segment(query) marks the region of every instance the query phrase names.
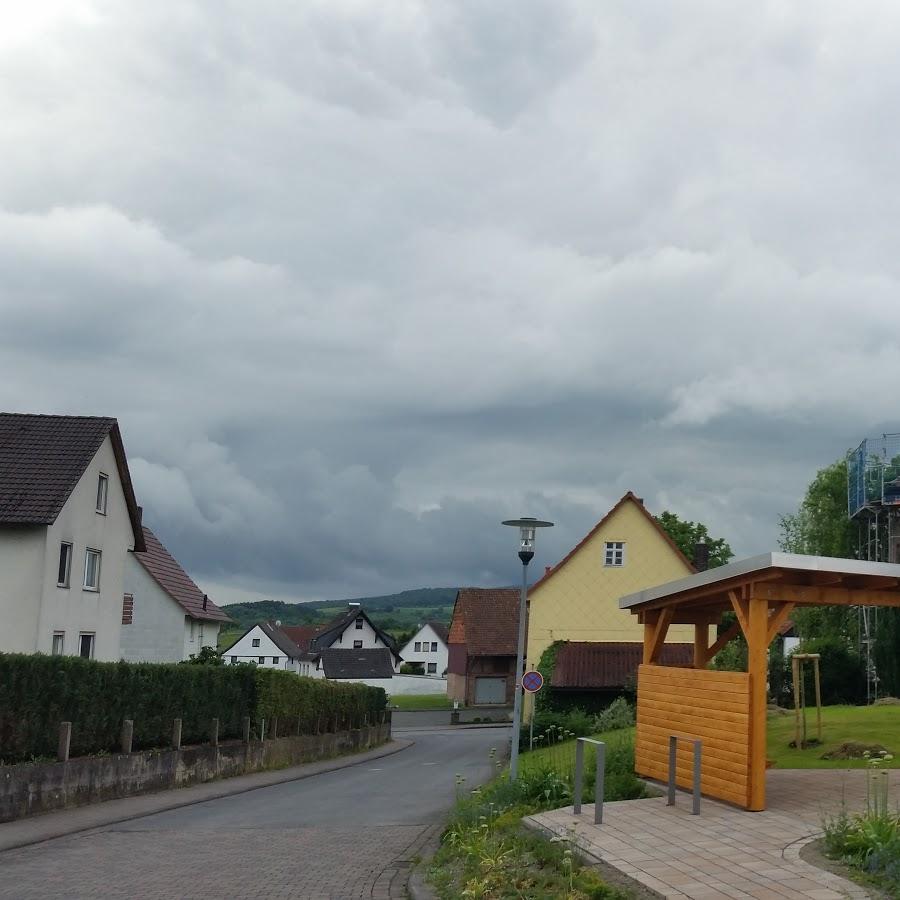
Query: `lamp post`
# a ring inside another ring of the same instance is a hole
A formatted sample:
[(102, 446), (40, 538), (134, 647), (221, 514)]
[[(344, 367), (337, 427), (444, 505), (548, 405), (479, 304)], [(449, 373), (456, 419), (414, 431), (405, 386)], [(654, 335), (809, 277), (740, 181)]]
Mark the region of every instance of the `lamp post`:
[(522, 678), (524, 665), (526, 622), (527, 590), (527, 567), (534, 555), (536, 528), (552, 527), (553, 523), (528, 517), (503, 521), (503, 525), (520, 528), (520, 541), (518, 555), (522, 563), (523, 569), (520, 603), (513, 717), (513, 730), (510, 763), (510, 781), (516, 781), (518, 773), (519, 742), (523, 702)]

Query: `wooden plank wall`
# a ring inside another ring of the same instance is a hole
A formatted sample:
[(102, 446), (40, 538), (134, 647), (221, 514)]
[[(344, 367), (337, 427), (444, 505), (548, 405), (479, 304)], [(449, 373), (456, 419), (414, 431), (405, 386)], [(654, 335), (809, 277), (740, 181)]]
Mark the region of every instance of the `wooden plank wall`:
[[(641, 664), (638, 675), (637, 718), (635, 756), (638, 775), (666, 782), (668, 775), (668, 738), (671, 733), (703, 740), (701, 787), (703, 794), (747, 808), (749, 804), (750, 769), (750, 675), (746, 673), (716, 671)], [(690, 789), (693, 783), (693, 746), (679, 741), (676, 769), (676, 780), (679, 786)]]

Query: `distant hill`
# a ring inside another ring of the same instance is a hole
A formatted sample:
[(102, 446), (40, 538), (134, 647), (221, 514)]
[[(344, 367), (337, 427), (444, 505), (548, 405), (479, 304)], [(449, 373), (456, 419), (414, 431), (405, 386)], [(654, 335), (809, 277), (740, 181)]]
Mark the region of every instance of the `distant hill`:
[(425, 620), (436, 620), (448, 625), (458, 588), (421, 588), (388, 595), (332, 601), (317, 601), (305, 603), (288, 603), (281, 601), (264, 600), (226, 605), (222, 608), (236, 623), (220, 633), (219, 648), (227, 647), (241, 634), (257, 622), (278, 620), (284, 625), (318, 624), (330, 621), (351, 602), (361, 604), (380, 627), (399, 638)]

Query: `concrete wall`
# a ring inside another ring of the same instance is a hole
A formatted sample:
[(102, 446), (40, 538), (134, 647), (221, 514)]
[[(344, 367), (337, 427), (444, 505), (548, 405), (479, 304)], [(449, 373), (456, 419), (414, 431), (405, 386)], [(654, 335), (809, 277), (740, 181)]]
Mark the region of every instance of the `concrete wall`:
[[(423, 673), (428, 675), (428, 663), (435, 665), (436, 673), (431, 677), (444, 677), (448, 667), (448, 647), (429, 624), (425, 624), (401, 650), (400, 654), (405, 663), (423, 663)], [(436, 651), (431, 650), (432, 644), (436, 645)], [(417, 642), (420, 646), (419, 651), (415, 649)]]
[(133, 554), (129, 554), (125, 575), (125, 592), (133, 594), (134, 600), (133, 623), (121, 627), (121, 656), (127, 661), (176, 662), (185, 659), (184, 646), (185, 612), (157, 583)]
[(390, 695), (423, 695), (428, 694), (443, 695), (447, 693), (447, 679), (432, 676), (400, 675), (395, 674), (384, 687)]
[(150, 751), (101, 757), (83, 757), (64, 762), (0, 767), (0, 823), (39, 813), (194, 784), (269, 769), (276, 769), (375, 747), (390, 740), (391, 726), (389, 722), (338, 733), (288, 737), (252, 742), (229, 741), (216, 746), (204, 745), (176, 750)]
[(42, 581), (46, 548), (46, 528), (42, 526), (8, 526), (0, 528), (0, 651), (33, 653), (37, 646), (38, 632), (43, 585)]

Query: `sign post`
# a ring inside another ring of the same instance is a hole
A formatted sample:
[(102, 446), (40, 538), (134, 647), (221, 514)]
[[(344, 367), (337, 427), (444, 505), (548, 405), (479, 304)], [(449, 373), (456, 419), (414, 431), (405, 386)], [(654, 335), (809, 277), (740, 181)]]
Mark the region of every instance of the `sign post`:
[[(522, 681), (522, 686), (525, 691), (531, 694), (537, 693), (543, 686), (544, 680), (542, 674), (536, 670), (531, 670), (523, 674)], [(529, 747), (533, 751), (533, 741), (534, 717), (535, 711), (533, 707), (530, 722)]]

